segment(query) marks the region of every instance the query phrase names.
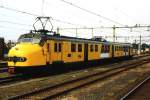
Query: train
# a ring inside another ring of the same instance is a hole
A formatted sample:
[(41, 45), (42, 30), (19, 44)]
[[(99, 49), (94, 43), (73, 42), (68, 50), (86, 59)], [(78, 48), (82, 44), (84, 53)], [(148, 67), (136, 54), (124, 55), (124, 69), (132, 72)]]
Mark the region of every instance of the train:
[(131, 57), (134, 55), (132, 45), (128, 43), (116, 43), (105, 41), (101, 41), (97, 38), (93, 39), (88, 39), (72, 37), (62, 36), (56, 34), (52, 35), (47, 35), (48, 31), (44, 30), (40, 30), (34, 33), (33, 32), (21, 35), (18, 40), (18, 42), (15, 46), (11, 48), (8, 54), (8, 71), (9, 73), (28, 72), (32, 72), (38, 70), (42, 71), (52, 67), (57, 66), (61, 67), (63, 65), (70, 65), (68, 66), (75, 65), (81, 65), (85, 63), (92, 62), (98, 62), (102, 60), (103, 59), (109, 59), (127, 57)]
[[(17, 44), (9, 50), (8, 56), (7, 61), (8, 59), (8, 72), (13, 74), (14, 73), (25, 73), (25, 74), (29, 72), (33, 73), (36, 72), (49, 71), (58, 70), (66, 68), (68, 68), (71, 66), (76, 67), (82, 65), (87, 66), (96, 63), (102, 62), (107, 59), (126, 58), (130, 58), (134, 55), (133, 50), (132, 44), (128, 43), (120, 43), (114, 42), (102, 41), (102, 39), (98, 38), (93, 38), (89, 39), (72, 37), (64, 36), (57, 34), (51, 30), (46, 30), (44, 24), (45, 26), (48, 20), (51, 23), (49, 20), (49, 17), (38, 17), (36, 22), (40, 21), (42, 24), (43, 28), (39, 29), (33, 28), (35, 29), (29, 32), (30, 33), (22, 34), (19, 38)], [(42, 18), (43, 18), (47, 19), (43, 22)], [(34, 27), (36, 23), (33, 24)]]

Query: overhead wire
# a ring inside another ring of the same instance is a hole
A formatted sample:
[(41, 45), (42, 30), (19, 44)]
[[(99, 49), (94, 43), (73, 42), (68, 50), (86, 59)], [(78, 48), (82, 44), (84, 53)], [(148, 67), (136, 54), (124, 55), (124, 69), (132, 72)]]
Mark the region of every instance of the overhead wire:
[(0, 20), (0, 22), (8, 23), (13, 24), (20, 25), (29, 26), (33, 26), (31, 25), (20, 23), (12, 22), (12, 21)]
[(111, 19), (99, 14), (89, 10), (81, 7), (68, 1), (64, 0), (59, 0), (61, 1), (72, 6), (84, 11), (91, 14), (99, 17), (114, 23), (118, 24), (122, 26), (124, 26), (124, 25), (116, 21)]
[[(15, 9), (4, 6), (0, 5), (0, 8), (6, 9), (11, 11), (15, 11), (15, 12), (29, 15), (34, 16), (34, 17), (41, 16), (41, 15), (36, 14), (28, 12)], [(59, 20), (61, 19), (57, 19), (52, 17), (52, 20), (62, 23), (63, 23), (75, 26), (80, 26), (78, 25), (70, 22)]]
[[(89, 10), (84, 8), (72, 3), (73, 2), (71, 2), (64, 0), (59, 0), (61, 1), (72, 6), (84, 11), (97, 16), (109, 21), (120, 25), (122, 26), (126, 26), (118, 22), (106, 17), (101, 15)], [(129, 17), (127, 14), (125, 15)], [(142, 33), (140, 31), (137, 32)]]
[[(124, 25), (118, 22), (113, 20), (101, 15), (86, 9), (76, 5), (70, 2), (64, 0), (60, 0), (75, 7), (87, 12), (100, 17), (111, 22), (124, 26)], [(27, 12), (15, 9), (4, 6), (1, 5), (0, 8), (1, 8), (13, 11), (24, 14), (26, 14), (37, 17), (37, 16), (41, 16), (40, 15), (31, 13), (29, 12)], [(56, 22), (64, 23), (76, 26), (78, 25), (68, 22), (53, 18), (53, 20), (58, 21)], [(6, 22), (14, 24), (19, 24), (19, 23), (15, 23), (6, 21)], [(24, 24), (22, 24), (22, 25), (23, 25)], [(85, 27), (85, 26), (84, 25), (84, 27)], [(20, 25), (21, 25), (21, 24), (20, 24)]]
[(22, 30), (29, 31), (29, 29), (19, 28), (15, 27), (5, 26), (0, 25), (0, 29), (5, 28), (9, 29)]

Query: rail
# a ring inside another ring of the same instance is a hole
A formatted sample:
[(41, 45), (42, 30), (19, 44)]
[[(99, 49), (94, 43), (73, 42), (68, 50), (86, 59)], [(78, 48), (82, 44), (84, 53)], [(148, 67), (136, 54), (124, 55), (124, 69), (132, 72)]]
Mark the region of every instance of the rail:
[(150, 80), (150, 76), (147, 77), (147, 78), (137, 85), (126, 94), (119, 100), (127, 100), (128, 97), (135, 93), (136, 90), (143, 85), (149, 80)]
[(97, 73), (90, 75), (78, 78), (78, 79), (73, 80), (59, 84), (52, 86), (48, 86), (40, 89), (34, 90), (24, 94), (20, 95), (13, 96), (9, 98), (9, 100), (24, 99), (22, 98), (27, 99), (38, 99), (36, 98), (44, 99), (48, 99), (58, 96), (62, 94), (78, 88), (89, 84), (99, 80), (102, 80), (108, 77), (110, 77), (117, 74), (132, 68), (139, 67), (137, 66), (142, 65), (146, 63), (149, 63), (150, 59), (142, 59), (144, 60), (135, 61), (132, 63), (128, 63), (130, 64), (123, 65), (119, 67), (115, 68), (102, 72)]

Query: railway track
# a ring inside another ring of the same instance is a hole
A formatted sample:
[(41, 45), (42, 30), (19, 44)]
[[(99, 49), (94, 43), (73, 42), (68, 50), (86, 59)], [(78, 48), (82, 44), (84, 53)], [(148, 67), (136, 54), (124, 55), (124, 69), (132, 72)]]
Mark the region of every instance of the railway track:
[(0, 73), (7, 72), (7, 68), (8, 70), (7, 66), (7, 62), (5, 61), (0, 61)]
[(9, 100), (24, 99), (30, 100), (37, 99), (50, 99), (56, 97), (60, 95), (68, 92), (81, 87), (86, 85), (90, 84), (99, 80), (102, 80), (108, 77), (110, 77), (114, 75), (118, 75), (117, 74), (132, 68), (134, 68), (149, 62), (150, 60), (150, 59), (144, 59), (142, 60), (138, 60), (131, 63), (127, 63), (126, 65), (121, 65), (123, 66), (118, 67), (102, 72), (95, 73), (93, 74), (78, 78), (74, 80), (69, 81), (59, 84), (53, 86), (49, 86), (39, 89), (31, 91), (27, 93), (21, 94), (23, 95), (18, 95), (10, 97)]
[(0, 61), (0, 68), (5, 67), (7, 66), (7, 62), (5, 61)]
[[(6, 62), (2, 62), (4, 63), (0, 63), (0, 73), (7, 72), (8, 71), (7, 64)], [(150, 56), (150, 55), (145, 55), (147, 56), (143, 55), (141, 56), (137, 56), (133, 58), (133, 60), (136, 59), (138, 59), (142, 57)]]
[[(131, 97), (130, 96), (134, 95), (134, 94), (139, 88), (143, 87), (143, 84), (144, 86), (146, 82), (150, 81), (150, 76), (148, 76), (148, 77), (137, 85), (127, 93), (119, 100), (127, 100)], [(148, 100), (148, 99), (147, 98), (147, 100)]]
[(12, 83), (13, 82), (17, 81), (22, 80), (22, 76), (23, 78), (22, 74), (16, 74), (18, 75), (9, 76), (0, 78), (0, 86), (4, 84)]
[(0, 73), (7, 72), (8, 68), (3, 68), (5, 67), (1, 68), (0, 69)]

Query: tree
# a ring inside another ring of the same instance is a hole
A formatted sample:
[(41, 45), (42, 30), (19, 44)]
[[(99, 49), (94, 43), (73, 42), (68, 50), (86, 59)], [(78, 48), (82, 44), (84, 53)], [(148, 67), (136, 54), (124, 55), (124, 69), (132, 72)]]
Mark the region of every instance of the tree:
[(145, 43), (143, 43), (141, 47), (142, 50), (146, 50), (144, 49), (149, 48), (149, 45)]

